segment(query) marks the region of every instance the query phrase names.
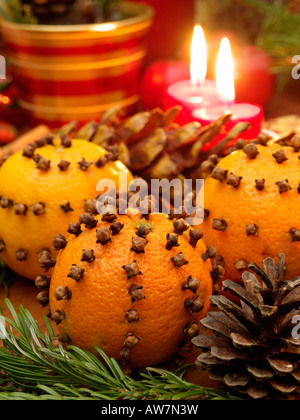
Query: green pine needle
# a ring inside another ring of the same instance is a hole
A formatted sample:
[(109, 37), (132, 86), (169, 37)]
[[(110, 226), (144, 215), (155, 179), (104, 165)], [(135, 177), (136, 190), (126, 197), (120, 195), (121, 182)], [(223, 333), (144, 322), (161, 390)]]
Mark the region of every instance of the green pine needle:
[(292, 10), (289, 2), (282, 0), (276, 0), (272, 2), (257, 0), (234, 0), (246, 7), (257, 15), (257, 19), (261, 20), (261, 29), (257, 35), (256, 44), (270, 54), (274, 61), (273, 69), (274, 73), (288, 74), (290, 77), (290, 71), (293, 66), (292, 57), (299, 54), (300, 24), (300, 1), (298, 0), (292, 4), (296, 9)]
[(2, 0), (0, 3), (0, 16), (5, 20), (10, 22), (30, 24), (36, 24), (37, 20), (33, 17), (31, 13), (30, 8), (23, 10), (21, 0)]
[(48, 318), (44, 317), (47, 332), (43, 334), (29, 311), (20, 306), (18, 313), (7, 297), (5, 303), (10, 313), (11, 318), (0, 315), (0, 335), (3, 345), (0, 349), (0, 400), (139, 400), (143, 399), (154, 400), (184, 400), (188, 399), (229, 400), (238, 399), (217, 389), (205, 388), (185, 381), (184, 377), (186, 372), (191, 366), (186, 366), (175, 372), (150, 367), (139, 372), (140, 381), (124, 374), (115, 360), (107, 356), (100, 348), (96, 348), (97, 356), (88, 351), (79, 348), (75, 346), (69, 346), (67, 350), (60, 344), (58, 349), (53, 344), (54, 333)]

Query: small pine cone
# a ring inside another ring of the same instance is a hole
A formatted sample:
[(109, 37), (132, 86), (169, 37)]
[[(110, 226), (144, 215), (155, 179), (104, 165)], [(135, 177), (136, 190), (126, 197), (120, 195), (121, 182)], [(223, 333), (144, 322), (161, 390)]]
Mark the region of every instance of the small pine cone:
[[(272, 258), (264, 259), (262, 269), (255, 263), (248, 265), (252, 272), (245, 271), (241, 276), (242, 283), (238, 284), (229, 280), (223, 281), (223, 291), (228, 293), (228, 298), (221, 294), (210, 298), (213, 305), (217, 306), (218, 311), (211, 311), (201, 322), (204, 328), (213, 333), (208, 335), (200, 335), (191, 339), (194, 345), (204, 351), (196, 360), (197, 365), (209, 370), (211, 378), (220, 381), (231, 393), (235, 393), (255, 399), (297, 399), (300, 384), (299, 367), (299, 353), (300, 349), (299, 330), (295, 321), (300, 308), (300, 283), (298, 278), (289, 281), (284, 279), (285, 267), (285, 256), (280, 254), (278, 267)], [(234, 298), (238, 298), (239, 305)]]

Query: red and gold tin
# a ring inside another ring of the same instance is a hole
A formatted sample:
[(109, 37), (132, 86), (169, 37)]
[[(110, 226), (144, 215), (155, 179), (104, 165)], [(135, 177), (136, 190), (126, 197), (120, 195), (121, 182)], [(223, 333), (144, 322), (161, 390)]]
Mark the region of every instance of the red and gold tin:
[(124, 2), (122, 7), (125, 16), (131, 16), (120, 21), (97, 24), (64, 26), (19, 24), (8, 22), (2, 22), (2, 31), (6, 46), (7, 53), (13, 68), (20, 95), (19, 103), (21, 107), (29, 112), (34, 120), (41, 121), (51, 126), (57, 126), (74, 119), (80, 122), (99, 118), (103, 112), (112, 107), (118, 105), (133, 111), (139, 100), (138, 89), (141, 70), (147, 51), (147, 43), (149, 30), (153, 22), (153, 10), (145, 5), (129, 2)]

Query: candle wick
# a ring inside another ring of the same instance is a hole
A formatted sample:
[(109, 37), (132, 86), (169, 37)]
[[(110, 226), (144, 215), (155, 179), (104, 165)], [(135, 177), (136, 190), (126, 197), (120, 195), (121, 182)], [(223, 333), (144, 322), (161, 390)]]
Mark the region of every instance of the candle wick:
[(232, 114), (232, 108), (235, 103), (234, 99), (233, 101), (223, 101), (224, 106), (225, 110), (224, 109), (225, 113), (227, 113)]

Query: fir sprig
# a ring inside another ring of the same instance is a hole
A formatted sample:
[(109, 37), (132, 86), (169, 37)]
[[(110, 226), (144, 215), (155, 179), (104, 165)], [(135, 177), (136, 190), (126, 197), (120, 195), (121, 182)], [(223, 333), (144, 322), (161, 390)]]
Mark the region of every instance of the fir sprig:
[(71, 345), (66, 350), (61, 343), (58, 348), (53, 345), (54, 333), (49, 319), (44, 317), (46, 332), (42, 333), (30, 312), (20, 305), (18, 313), (7, 298), (5, 302), (12, 317), (0, 316), (0, 335), (3, 345), (0, 349), (0, 400), (139, 400), (143, 399), (154, 400), (217, 399), (231, 400), (236, 398), (216, 389), (206, 388), (187, 382), (184, 378), (186, 371), (192, 366), (186, 366), (175, 372), (170, 372), (164, 369), (150, 367), (139, 372), (139, 380), (135, 379), (124, 374), (115, 359), (109, 358), (101, 349), (96, 348), (97, 356), (90, 352)]
[(37, 22), (36, 18), (32, 14), (30, 8), (25, 8), (23, 9), (22, 5), (21, 0), (4, 0), (0, 2), (0, 17), (7, 21), (17, 23), (36, 24)]
[(293, 9), (288, 1), (282, 0), (269, 1), (253, 0), (237, 0), (238, 3), (246, 7), (257, 15), (257, 17), (261, 22), (261, 27), (256, 39), (256, 44), (270, 54), (274, 61), (273, 71), (276, 73), (286, 73), (290, 76), (291, 67), (293, 66), (292, 57), (300, 53), (299, 47), (300, 31), (300, 0), (293, 1)]

